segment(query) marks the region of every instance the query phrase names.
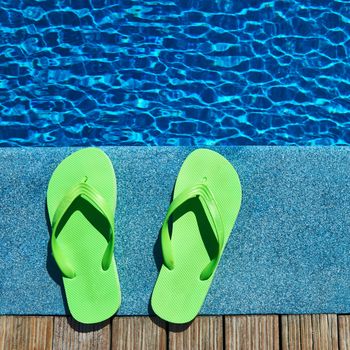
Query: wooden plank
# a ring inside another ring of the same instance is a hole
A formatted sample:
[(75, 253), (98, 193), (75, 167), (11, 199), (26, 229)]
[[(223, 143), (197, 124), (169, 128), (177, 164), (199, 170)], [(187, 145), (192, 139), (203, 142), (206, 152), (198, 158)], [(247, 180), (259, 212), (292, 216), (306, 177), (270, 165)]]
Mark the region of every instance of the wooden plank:
[(251, 349), (256, 350), (279, 349), (279, 320), (277, 315), (270, 315), (259, 316), (251, 315), (245, 316), (225, 316), (225, 348), (234, 350), (243, 349), (241, 350)]
[(111, 325), (109, 320), (99, 324), (87, 325), (82, 324), (69, 317), (54, 317), (53, 350), (69, 350), (88, 349), (101, 350), (110, 349), (111, 334)]
[(282, 350), (304, 350), (319, 349), (323, 350), (334, 349), (338, 349), (338, 324), (336, 315), (326, 314), (321, 315), (288, 315), (282, 316)]
[(339, 315), (338, 318), (338, 324), (339, 344), (339, 349), (342, 350), (350, 350), (350, 315)]
[(53, 325), (53, 317), (17, 316), (0, 316), (0, 349), (3, 350), (13, 349), (20, 350), (31, 350), (52, 349)]
[(169, 324), (169, 350), (177, 350), (181, 349), (186, 350), (198, 349), (205, 350), (207, 349), (214, 350), (223, 348), (223, 316), (215, 316), (207, 317), (201, 316), (203, 317), (197, 317), (191, 324), (181, 325)]
[(155, 317), (115, 317), (112, 322), (112, 350), (135, 350), (158, 349), (165, 350), (167, 345), (166, 326), (165, 322)]

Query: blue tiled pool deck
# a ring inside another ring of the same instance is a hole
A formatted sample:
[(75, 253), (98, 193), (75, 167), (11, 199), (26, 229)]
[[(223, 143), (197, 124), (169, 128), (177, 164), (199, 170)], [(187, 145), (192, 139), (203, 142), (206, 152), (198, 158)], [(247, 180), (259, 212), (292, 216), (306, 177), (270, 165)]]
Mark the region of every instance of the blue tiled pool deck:
[[(295, 313), (349, 313), (350, 309), (350, 205), (350, 147), (251, 147), (216, 147), (236, 168), (241, 180), (243, 191), (242, 207), (201, 313), (206, 314)], [(45, 217), (45, 200), (47, 184), (54, 169), (73, 150), (72, 148), (0, 148), (0, 184), (6, 184), (0, 190), (0, 314), (65, 314), (65, 308), (60, 287), (61, 275), (52, 258), (49, 246), (49, 234)], [(182, 162), (192, 149), (185, 147), (109, 147), (104, 149), (111, 159), (118, 179), (118, 204), (116, 214), (116, 240), (115, 251), (122, 292), (120, 315), (144, 315), (150, 312), (149, 301), (162, 259), (158, 235), (170, 201), (173, 185)]]
[(350, 7), (348, 1), (332, 0), (269, 1), (193, 0), (167, 1), (95, 0), (23, 1), (3, 0), (0, 5), (0, 146), (30, 145), (35, 146), (108, 145), (344, 145), (350, 144), (350, 59)]

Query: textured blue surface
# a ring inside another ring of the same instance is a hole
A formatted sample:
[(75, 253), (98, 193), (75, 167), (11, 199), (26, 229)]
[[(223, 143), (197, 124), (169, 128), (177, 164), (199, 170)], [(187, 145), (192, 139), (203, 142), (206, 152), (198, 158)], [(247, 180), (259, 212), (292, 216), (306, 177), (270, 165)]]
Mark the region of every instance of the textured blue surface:
[(348, 0), (259, 1), (208, 0), (152, 1), (67, 0), (53, 1), (5, 0), (0, 2), (0, 145), (132, 145), (235, 145), (239, 144), (280, 145), (290, 144), (313, 145), (350, 144), (350, 63), (350, 8)]
[[(350, 205), (350, 148), (330, 147), (224, 147), (217, 150), (231, 161), (241, 178), (243, 193), (242, 207), (234, 231), (229, 240), (202, 311), (203, 314), (261, 313), (350, 313)], [(0, 189), (0, 313), (27, 314), (64, 314), (65, 310), (59, 283), (59, 273), (48, 253), (49, 236), (45, 218), (45, 192), (52, 172), (59, 162), (74, 150), (57, 148), (0, 149), (0, 184), (7, 184)], [(191, 150), (186, 147), (114, 147), (105, 149), (112, 161), (118, 178), (118, 206), (116, 216), (116, 256), (122, 291), (122, 304), (119, 314), (147, 314), (150, 296), (158, 273), (157, 267), (161, 263), (158, 233), (171, 198), (172, 188), (182, 162)]]

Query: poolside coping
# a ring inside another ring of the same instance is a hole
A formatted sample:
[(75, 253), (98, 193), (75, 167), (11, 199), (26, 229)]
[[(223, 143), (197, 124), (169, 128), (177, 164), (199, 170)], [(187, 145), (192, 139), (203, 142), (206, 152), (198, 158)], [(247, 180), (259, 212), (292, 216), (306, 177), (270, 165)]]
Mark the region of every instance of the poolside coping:
[[(226, 157), (235, 167), (240, 177), (243, 190), (242, 208), (202, 310), (201, 314), (350, 313), (350, 149), (346, 147), (274, 147), (245, 146), (241, 147), (211, 147)], [(45, 210), (46, 189), (53, 169), (76, 148), (0, 148), (0, 314), (66, 314), (61, 288), (60, 274), (50, 254), (48, 222)], [(122, 292), (122, 304), (118, 315), (145, 315), (150, 313), (149, 301), (161, 261), (161, 255), (158, 235), (170, 201), (173, 185), (182, 162), (194, 147), (102, 147), (111, 159), (115, 169), (118, 185), (118, 200), (116, 216), (116, 240), (115, 251)]]

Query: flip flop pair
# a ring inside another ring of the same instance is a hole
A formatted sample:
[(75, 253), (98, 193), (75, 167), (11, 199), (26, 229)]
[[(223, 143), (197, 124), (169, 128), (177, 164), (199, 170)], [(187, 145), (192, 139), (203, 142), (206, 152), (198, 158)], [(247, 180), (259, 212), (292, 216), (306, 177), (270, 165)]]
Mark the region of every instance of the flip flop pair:
[[(163, 319), (175, 323), (186, 323), (194, 319), (199, 312), (212, 282), (217, 267), (239, 211), (242, 196), (239, 178), (233, 167), (224, 157), (213, 151), (199, 148), (187, 157), (180, 170), (174, 189), (173, 200), (168, 209), (161, 232), (161, 244), (163, 256), (163, 263), (152, 294), (151, 303), (154, 312)], [(116, 202), (116, 180), (112, 164), (105, 153), (95, 148), (88, 148), (74, 153), (65, 159), (53, 173), (48, 187), (47, 202), (52, 229), (51, 243), (53, 255), (61, 271), (69, 310), (74, 318), (83, 323), (96, 323), (104, 320), (115, 314), (121, 303), (121, 294), (114, 254), (114, 217)]]

